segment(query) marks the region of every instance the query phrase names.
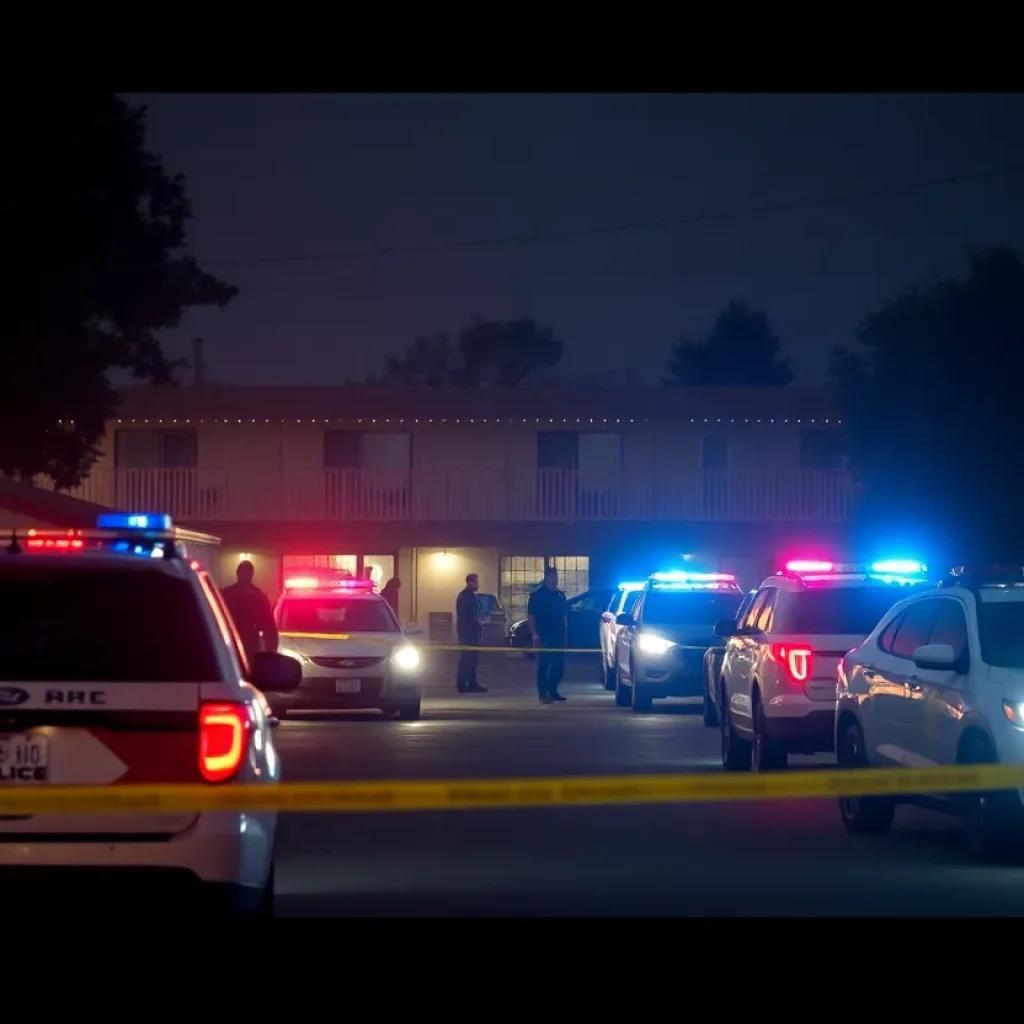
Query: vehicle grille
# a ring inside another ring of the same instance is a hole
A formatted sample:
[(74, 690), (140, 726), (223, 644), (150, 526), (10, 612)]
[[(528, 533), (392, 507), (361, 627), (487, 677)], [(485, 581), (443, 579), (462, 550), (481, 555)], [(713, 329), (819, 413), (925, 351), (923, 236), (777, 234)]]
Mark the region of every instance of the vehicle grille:
[(377, 665), (385, 660), (385, 656), (374, 656), (372, 657), (311, 657), (312, 663), (320, 667), (339, 669), (361, 669)]

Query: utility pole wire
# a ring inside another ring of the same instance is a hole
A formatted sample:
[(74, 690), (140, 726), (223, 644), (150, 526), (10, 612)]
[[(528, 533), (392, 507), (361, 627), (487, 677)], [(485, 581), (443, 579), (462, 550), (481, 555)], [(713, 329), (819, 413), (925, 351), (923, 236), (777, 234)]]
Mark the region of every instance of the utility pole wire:
[(902, 184), (894, 184), (816, 198), (773, 204), (743, 207), (686, 217), (611, 225), (569, 231), (503, 236), (449, 242), (335, 252), (310, 253), (257, 257), (237, 260), (203, 261), (202, 266), (209, 268), (332, 262), (396, 255), (433, 253), (464, 249), (534, 244), (690, 226), (713, 222), (799, 212), (833, 205), (905, 195), (953, 185), (984, 180), (998, 175), (1019, 175), (1024, 172), (1024, 166), (1003, 166), (988, 170)]

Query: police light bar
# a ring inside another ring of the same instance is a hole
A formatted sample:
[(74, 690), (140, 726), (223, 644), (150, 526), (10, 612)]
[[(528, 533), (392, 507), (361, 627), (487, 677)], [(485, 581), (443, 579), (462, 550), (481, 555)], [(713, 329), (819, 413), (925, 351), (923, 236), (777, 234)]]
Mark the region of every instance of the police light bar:
[(25, 542), (25, 547), (30, 550), (45, 550), (76, 551), (84, 549), (86, 543), (83, 539), (75, 537), (52, 537), (29, 536)]
[(144, 513), (125, 513), (116, 512), (101, 514), (97, 520), (97, 527), (106, 530), (130, 530), (167, 532), (173, 530), (173, 524), (171, 516), (166, 514)]
[(898, 559), (877, 561), (872, 563), (870, 568), (872, 573), (884, 575), (922, 575), (927, 572), (927, 566), (917, 561)]
[(631, 581), (627, 581), (618, 583), (618, 590), (643, 590), (646, 584), (643, 582)]
[(692, 572), (676, 571), (674, 572), (659, 572), (652, 575), (651, 579), (652, 583), (687, 584), (735, 583), (735, 574), (715, 572)]
[(828, 573), (833, 571), (834, 567), (834, 563), (830, 561), (812, 560), (791, 560), (786, 562), (785, 567), (786, 571), (794, 573)]
[(286, 589), (313, 590), (340, 590), (344, 589), (367, 590), (375, 590), (376, 586), (373, 580), (362, 580), (350, 578), (329, 579), (321, 579), (317, 577), (294, 577), (285, 580), (284, 585)]

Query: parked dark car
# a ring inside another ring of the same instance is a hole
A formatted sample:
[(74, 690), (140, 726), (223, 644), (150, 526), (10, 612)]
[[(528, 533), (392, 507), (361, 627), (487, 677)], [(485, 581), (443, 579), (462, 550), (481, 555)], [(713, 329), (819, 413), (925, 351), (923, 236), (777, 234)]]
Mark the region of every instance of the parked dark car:
[[(568, 600), (569, 648), (593, 651), (595, 660), (600, 653), (600, 627), (601, 615), (607, 608), (615, 591), (613, 587), (590, 589)], [(528, 619), (525, 617), (511, 624), (505, 636), (508, 647), (524, 649), (527, 658), (533, 658)]]

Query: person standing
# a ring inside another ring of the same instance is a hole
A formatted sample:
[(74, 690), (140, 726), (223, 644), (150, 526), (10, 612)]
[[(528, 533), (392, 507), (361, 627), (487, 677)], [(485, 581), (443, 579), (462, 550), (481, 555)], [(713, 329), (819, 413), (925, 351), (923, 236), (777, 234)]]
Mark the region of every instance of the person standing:
[(396, 618), (400, 621), (399, 610), (399, 593), (401, 586), (401, 581), (397, 576), (390, 579), (380, 591), (380, 595), (388, 604), (394, 613)]
[(557, 691), (565, 671), (565, 650), (568, 646), (568, 616), (566, 595), (558, 587), (558, 574), (555, 568), (549, 567), (545, 569), (543, 584), (530, 595), (528, 606), (528, 618), (534, 645), (540, 648), (537, 652), (537, 686), (540, 702), (546, 705), (567, 700)]
[(236, 583), (223, 589), (222, 594), (226, 606), (234, 622), (247, 656), (251, 660), (254, 654), (262, 650), (273, 653), (278, 650), (279, 636), (269, 600), (264, 591), (254, 585), (254, 567), (250, 561), (244, 560), (238, 563), (236, 574)]
[[(479, 648), (482, 640), (482, 625), (479, 618), (476, 594), (479, 588), (479, 580), (477, 574), (470, 573), (465, 579), (466, 586), (458, 595), (456, 602), (456, 629), (458, 642), (461, 648)], [(484, 693), (488, 691), (477, 682), (477, 669), (479, 661), (479, 651), (462, 649), (459, 653), (457, 673), (457, 691), (461, 693)]]

